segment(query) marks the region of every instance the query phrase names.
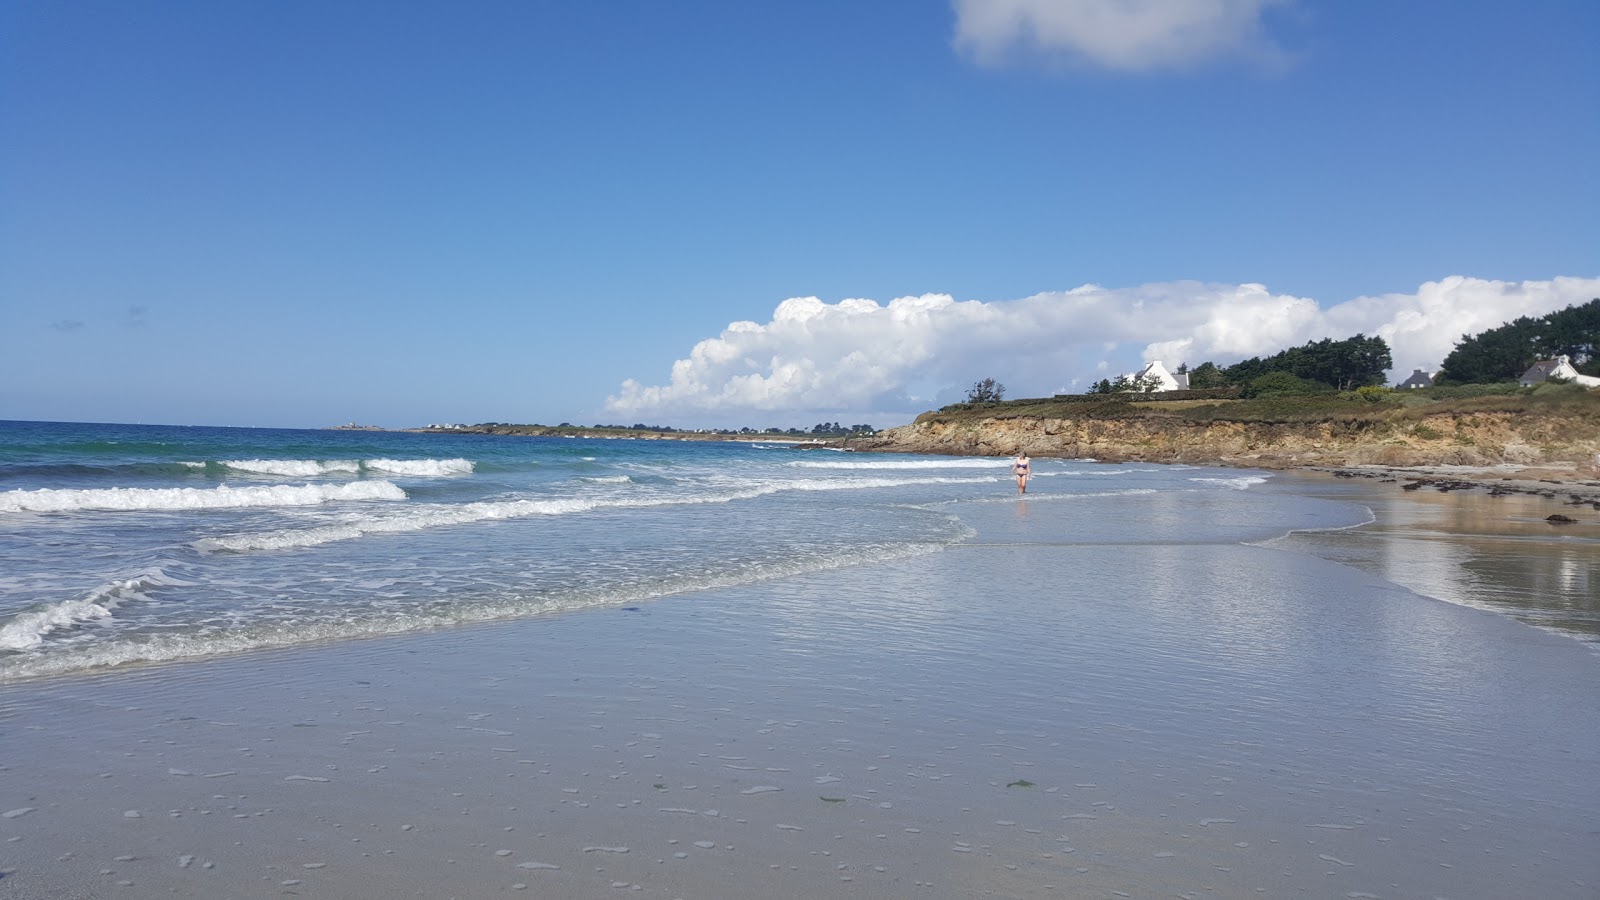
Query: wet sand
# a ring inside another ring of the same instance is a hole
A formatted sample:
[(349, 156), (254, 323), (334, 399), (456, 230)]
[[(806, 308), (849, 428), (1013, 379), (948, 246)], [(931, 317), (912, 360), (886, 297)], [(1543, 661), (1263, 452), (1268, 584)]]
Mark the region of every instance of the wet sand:
[(1448, 465), (1401, 467), (1374, 465), (1339, 467), (1309, 467), (1303, 471), (1331, 473), (1339, 477), (1355, 477), (1400, 484), (1403, 490), (1468, 491), (1484, 491), (1494, 496), (1521, 495), (1544, 498), (1561, 505), (1577, 508), (1573, 518), (1600, 509), (1600, 470), (1573, 464), (1537, 466), (1506, 464), (1492, 467)]
[[(931, 556), (666, 599), (647, 605), (85, 677), (0, 686), (0, 897), (970, 897), (1591, 898), (1600, 887), (1600, 657), (1589, 645), (1486, 611), (1419, 595), (1362, 568), (1277, 546), (1205, 542), (1202, 522), (1192, 544), (1061, 542), (1073, 505), (1035, 499), (962, 509), (978, 538)], [(1384, 522), (1386, 497), (1414, 502), (1389, 484), (1339, 484), (1339, 499), (1370, 501)], [(1280, 476), (1271, 489), (1316, 491)]]

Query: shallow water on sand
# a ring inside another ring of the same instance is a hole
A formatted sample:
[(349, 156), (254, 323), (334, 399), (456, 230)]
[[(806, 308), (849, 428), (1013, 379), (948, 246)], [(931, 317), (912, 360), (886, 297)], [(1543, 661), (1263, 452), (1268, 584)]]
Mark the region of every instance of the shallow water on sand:
[(1281, 548), (1273, 529), (1342, 527), (1365, 519), (1364, 506), (1330, 500), (1280, 502), (1245, 490), (1249, 505), (1174, 503), (1138, 533), (1084, 515), (1083, 501), (1047, 497), (956, 504), (971, 539), (930, 554), (682, 594), (649, 603), (180, 665), (0, 686), (6, 736), (0, 826), (7, 850), (2, 890), (13, 896), (519, 896), (706, 896), (1591, 898), (1600, 882), (1594, 823), (1600, 810), (1600, 662), (1580, 643), (1486, 612), (1422, 596), (1372, 572)]
[[(959, 506), (1008, 500), (1007, 460), (835, 453), (772, 443), (687, 442), (0, 422), (0, 682), (221, 655), (639, 603), (677, 594), (931, 553), (969, 537)], [(1122, 466), (1041, 459), (1033, 491), (1040, 501), (1074, 505), (1089, 540), (1185, 540), (1174, 496), (1239, 534), (1279, 533), (1253, 522), (1278, 501), (1251, 493), (1264, 475), (1190, 467)]]
[(1600, 652), (1600, 522), (1588, 511), (1574, 513), (1575, 524), (1552, 524), (1545, 517), (1564, 508), (1549, 501), (1525, 495), (1493, 496), (1479, 492), (1400, 491), (1396, 485), (1297, 475), (1263, 487), (1267, 493), (1283, 490), (1360, 503), (1373, 511), (1376, 521), (1359, 529), (1295, 532), (1273, 541), (1271, 545), (1337, 560), (1439, 600), (1503, 613), (1526, 623), (1579, 639)]

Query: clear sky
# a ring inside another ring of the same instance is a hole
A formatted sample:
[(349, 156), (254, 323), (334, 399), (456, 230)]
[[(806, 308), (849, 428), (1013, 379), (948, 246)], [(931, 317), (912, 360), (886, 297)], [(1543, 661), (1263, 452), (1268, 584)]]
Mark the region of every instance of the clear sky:
[(1152, 360), (1225, 363), (1319, 338), (1381, 333), (1395, 346), (1396, 377), (1436, 365), (1458, 335), (1600, 296), (1600, 5), (1586, 0), (1165, 0), (916, 0), (519, 2), (10, 0), (0, 4), (0, 418), (291, 426), (489, 421), (709, 425), (899, 424), (993, 376), (1019, 397), (1073, 390)]

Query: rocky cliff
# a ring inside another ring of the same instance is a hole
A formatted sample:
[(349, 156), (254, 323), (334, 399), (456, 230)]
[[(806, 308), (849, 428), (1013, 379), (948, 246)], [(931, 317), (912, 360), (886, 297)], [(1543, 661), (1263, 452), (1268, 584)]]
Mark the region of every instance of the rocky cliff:
[(1464, 412), (1458, 410), (1381, 418), (1297, 422), (1199, 421), (1158, 414), (1136, 417), (982, 415), (967, 411), (960, 415), (925, 414), (914, 423), (880, 432), (877, 437), (849, 441), (850, 448), (956, 455), (1011, 455), (1023, 447), (1032, 455), (1122, 461), (1218, 463), (1264, 467), (1387, 465), (1398, 466), (1591, 463), (1600, 449), (1600, 415), (1534, 414), (1526, 411)]

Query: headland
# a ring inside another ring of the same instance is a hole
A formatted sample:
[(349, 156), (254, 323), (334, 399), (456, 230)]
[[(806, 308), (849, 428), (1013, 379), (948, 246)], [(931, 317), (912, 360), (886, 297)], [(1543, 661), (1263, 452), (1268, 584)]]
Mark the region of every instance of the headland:
[(1031, 456), (1094, 459), (1101, 462), (1152, 462), (1231, 466), (1273, 470), (1301, 469), (1394, 482), (1410, 489), (1463, 490), (1531, 494), (1576, 506), (1600, 508), (1600, 392), (1553, 384), (1510, 394), (1463, 396), (1446, 390), (1239, 399), (1220, 397), (1165, 398), (1160, 395), (1074, 395), (983, 404), (957, 404), (923, 414), (910, 424), (839, 442), (836, 446), (872, 451), (1005, 457), (1025, 448)]

